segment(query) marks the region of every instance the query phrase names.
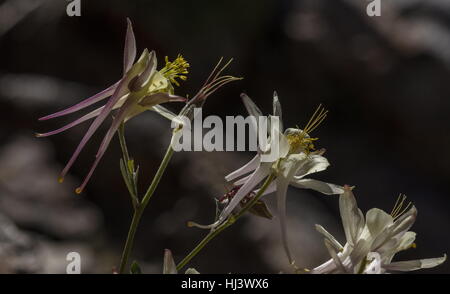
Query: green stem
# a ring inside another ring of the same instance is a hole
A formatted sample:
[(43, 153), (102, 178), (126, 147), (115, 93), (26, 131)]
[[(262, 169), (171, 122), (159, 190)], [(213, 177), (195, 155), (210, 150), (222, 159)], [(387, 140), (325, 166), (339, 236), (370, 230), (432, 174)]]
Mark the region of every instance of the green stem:
[(122, 255), (119, 273), (123, 274), (128, 263), (129, 258), (133, 246), (135, 234), (141, 218), (143, 213), (159, 183), (162, 176), (174, 152), (174, 151), (170, 144), (166, 152), (164, 157), (148, 189), (139, 205), (136, 208), (134, 212), (132, 221), (129, 230), (124, 249)]
[(134, 212), (131, 224), (128, 233), (124, 249), (123, 250), (119, 272), (121, 274), (123, 274), (128, 263), (129, 256), (130, 256), (134, 241), (135, 234), (141, 218), (143, 211), (139, 206)]
[(272, 173), (266, 180), (254, 198), (243, 207), (236, 216), (231, 215), (225, 222), (218, 227), (210, 231), (190, 253), (177, 265), (177, 271), (180, 271), (186, 264), (190, 262), (190, 260), (196, 256), (205, 246), (207, 244), (224, 230), (230, 226), (243, 215), (261, 198), (263, 194), (275, 177)]
[(130, 159), (126, 143), (125, 138), (124, 123), (122, 123), (119, 128), (118, 131), (118, 135), (123, 156), (126, 163), (127, 164)]
[(135, 211), (139, 203), (137, 187), (134, 174), (135, 170), (134, 169), (134, 164), (130, 167), (130, 158), (126, 143), (125, 136), (124, 123), (122, 123), (118, 130), (118, 135), (122, 152), (123, 157), (120, 163), (121, 167), (121, 172), (128, 190), (131, 197), (132, 204)]

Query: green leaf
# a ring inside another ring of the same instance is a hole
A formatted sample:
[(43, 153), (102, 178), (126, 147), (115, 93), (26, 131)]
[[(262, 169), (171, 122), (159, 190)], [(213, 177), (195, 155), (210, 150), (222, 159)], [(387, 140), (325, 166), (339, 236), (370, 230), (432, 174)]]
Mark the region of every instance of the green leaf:
[(133, 174), (134, 172), (134, 161), (133, 159), (129, 159), (127, 163), (129, 174)]
[(133, 261), (132, 265), (131, 263), (130, 272), (132, 274), (142, 274), (141, 268), (140, 267), (136, 261)]
[(137, 197), (137, 187), (135, 183), (134, 184), (134, 179), (130, 179), (131, 175), (128, 172), (125, 166), (124, 161), (123, 159), (120, 159), (120, 168), (122, 175), (123, 178), (131, 197), (134, 208), (136, 208), (136, 207), (139, 202), (138, 198)]

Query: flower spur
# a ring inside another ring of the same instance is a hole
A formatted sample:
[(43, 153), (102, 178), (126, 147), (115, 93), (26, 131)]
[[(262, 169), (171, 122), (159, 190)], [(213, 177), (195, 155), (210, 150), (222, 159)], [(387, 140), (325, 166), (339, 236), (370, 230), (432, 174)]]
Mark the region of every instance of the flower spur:
[(80, 186), (76, 189), (76, 193), (81, 193), (85, 187), (106, 150), (111, 140), (121, 124), (135, 116), (147, 110), (153, 110), (164, 116), (168, 111), (158, 104), (167, 102), (186, 101), (186, 99), (173, 94), (174, 90), (172, 84), (178, 85), (176, 79), (185, 80), (189, 64), (179, 55), (172, 63), (166, 59), (166, 66), (157, 72), (157, 62), (154, 50), (150, 53), (146, 48), (136, 62), (136, 44), (131, 22), (128, 18), (125, 42), (123, 67), (123, 77), (113, 85), (93, 96), (88, 98), (77, 104), (61, 111), (43, 117), (38, 120), (46, 120), (67, 115), (76, 112), (96, 103), (109, 98), (105, 105), (100, 107), (59, 129), (46, 133), (36, 134), (37, 137), (47, 137), (62, 132), (90, 119), (94, 119), (69, 161), (62, 171), (58, 181), (62, 182), (65, 176), (81, 152), (83, 148), (107, 117), (115, 111), (111, 125), (99, 147), (94, 163)]

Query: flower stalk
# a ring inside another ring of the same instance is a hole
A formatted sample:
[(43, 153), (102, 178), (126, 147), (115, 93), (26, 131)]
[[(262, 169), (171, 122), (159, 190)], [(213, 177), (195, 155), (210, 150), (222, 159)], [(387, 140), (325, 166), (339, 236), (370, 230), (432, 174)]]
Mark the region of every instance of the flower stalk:
[[(144, 211), (147, 206), (157, 187), (174, 152), (172, 143), (184, 126), (181, 123), (173, 132), (169, 145), (157, 171), (150, 185), (140, 201), (137, 195), (137, 171), (134, 167), (134, 161), (130, 159), (126, 145), (124, 134), (123, 123), (119, 131), (119, 137), (123, 155), (121, 162), (122, 175), (127, 186), (132, 199), (134, 210), (133, 216), (122, 255), (119, 269), (119, 273), (124, 273), (127, 266), (133, 245), (135, 235)], [(241, 79), (230, 76), (220, 76), (221, 72), (230, 64), (231, 60), (219, 69), (219, 67), (222, 61), (222, 57), (204, 84), (194, 98), (188, 101), (178, 116), (159, 106), (154, 110), (167, 118), (173, 120), (181, 116), (185, 116), (192, 120), (192, 109), (195, 107), (202, 107), (206, 99), (219, 88), (230, 82)], [(178, 63), (183, 68), (187, 67), (183, 60), (180, 56), (172, 63), (167, 63), (171, 66), (176, 65), (178, 70)], [(173, 79), (178, 78), (184, 80), (184, 75), (173, 75), (168, 76)], [(186, 72), (182, 70), (175, 71), (183, 74)]]
[(177, 270), (179, 271), (185, 266), (212, 240), (217, 236), (224, 230), (233, 224), (243, 215), (253, 207), (264, 194), (264, 193), (275, 178), (275, 174), (270, 174), (266, 180), (253, 198), (235, 215), (231, 215), (224, 223), (217, 227), (212, 229), (199, 243), (177, 266)]
[(132, 220), (127, 237), (124, 249), (122, 255), (119, 271), (120, 274), (124, 273), (130, 256), (134, 241), (134, 238), (141, 219), (143, 213), (155, 191), (161, 179), (174, 152), (173, 148), (169, 145), (166, 152), (154, 177), (148, 189), (141, 201), (138, 200), (138, 204), (135, 206)]

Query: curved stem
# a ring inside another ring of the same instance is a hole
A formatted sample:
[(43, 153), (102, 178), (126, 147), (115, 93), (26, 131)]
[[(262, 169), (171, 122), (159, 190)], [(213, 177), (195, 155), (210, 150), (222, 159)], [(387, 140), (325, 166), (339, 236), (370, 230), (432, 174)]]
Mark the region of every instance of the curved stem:
[(124, 273), (126, 267), (128, 263), (129, 256), (130, 256), (134, 241), (135, 234), (141, 218), (143, 213), (159, 183), (162, 176), (174, 152), (174, 151), (170, 144), (166, 152), (164, 157), (150, 185), (141, 202), (136, 207), (134, 212), (133, 217), (129, 230), (122, 256), (119, 271), (119, 273)]
[(177, 271), (180, 271), (186, 264), (190, 262), (190, 260), (198, 254), (205, 246), (207, 244), (224, 230), (231, 225), (243, 215), (261, 198), (263, 194), (275, 177), (272, 173), (266, 180), (253, 199), (247, 203), (239, 212), (236, 216), (231, 215), (225, 222), (216, 228), (210, 231), (190, 253), (177, 265)]

